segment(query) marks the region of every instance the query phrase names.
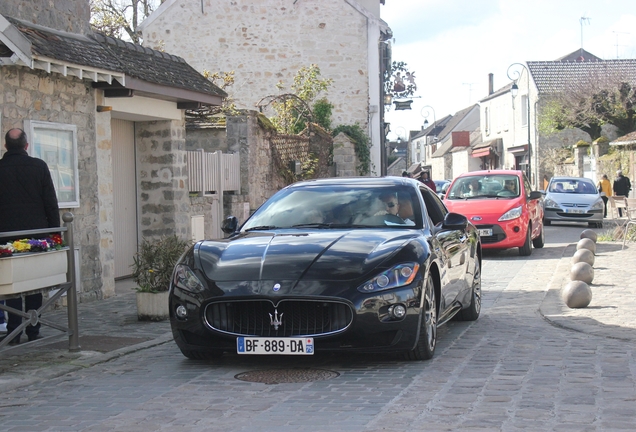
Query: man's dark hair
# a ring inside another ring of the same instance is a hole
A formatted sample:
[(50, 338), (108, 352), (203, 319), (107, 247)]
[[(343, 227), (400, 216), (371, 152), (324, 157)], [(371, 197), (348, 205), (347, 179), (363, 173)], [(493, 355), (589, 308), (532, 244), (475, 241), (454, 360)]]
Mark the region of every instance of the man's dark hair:
[[(21, 129), (15, 128), (8, 131), (5, 136), (6, 150), (22, 150), (26, 148), (27, 142), (27, 137), (26, 133)], [(12, 137), (15, 133), (16, 130), (20, 131), (19, 137)]]

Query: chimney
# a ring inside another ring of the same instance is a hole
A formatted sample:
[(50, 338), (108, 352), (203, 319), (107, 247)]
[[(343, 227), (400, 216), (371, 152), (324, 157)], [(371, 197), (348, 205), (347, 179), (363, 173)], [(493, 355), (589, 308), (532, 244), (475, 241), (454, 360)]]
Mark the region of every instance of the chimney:
[(494, 82), (493, 73), (489, 73), (488, 76), (488, 95), (490, 95), (494, 93)]
[(453, 131), (451, 134), (452, 143), (451, 147), (466, 147), (470, 145), (470, 131)]

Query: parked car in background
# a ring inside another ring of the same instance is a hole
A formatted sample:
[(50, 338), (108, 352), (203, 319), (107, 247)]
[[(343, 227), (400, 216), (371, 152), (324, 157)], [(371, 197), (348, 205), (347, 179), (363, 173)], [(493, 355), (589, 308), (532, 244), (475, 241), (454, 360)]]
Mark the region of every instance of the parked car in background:
[(450, 187), (451, 181), (449, 180), (434, 180), (434, 182), (436, 186), (436, 193), (437, 193), (439, 197), (443, 199), (443, 197), (448, 189), (449, 185)]
[(579, 177), (563, 177), (553, 177), (550, 181), (546, 194), (544, 202), (544, 225), (549, 225), (553, 222), (581, 222), (586, 223), (591, 227), (603, 228), (604, 207), (604, 203), (598, 190), (593, 181), (587, 178)]
[(543, 248), (545, 241), (543, 219), (542, 192), (532, 191), (530, 183), (522, 171), (512, 170), (488, 170), (463, 173), (453, 180), (445, 197), (444, 203), (449, 211), (465, 215), (479, 229), (483, 249), (504, 249), (518, 247), (520, 256), (531, 255), (532, 247)]
[(302, 182), (286, 187), (271, 197), (240, 227), (235, 217), (224, 220), (223, 231), (230, 235), (228, 239), (200, 241), (187, 251), (175, 267), (169, 297), (171, 327), (176, 344), (185, 356), (192, 359), (203, 359), (229, 352), (244, 354), (307, 355), (322, 351), (367, 352), (396, 352), (411, 360), (430, 359), (433, 355), (437, 340), (437, 328), (452, 318), (463, 320), (477, 320), (481, 307), (481, 248), (477, 230), (464, 216), (448, 212), (435, 193), (416, 180), (398, 177), (373, 178), (327, 179)]

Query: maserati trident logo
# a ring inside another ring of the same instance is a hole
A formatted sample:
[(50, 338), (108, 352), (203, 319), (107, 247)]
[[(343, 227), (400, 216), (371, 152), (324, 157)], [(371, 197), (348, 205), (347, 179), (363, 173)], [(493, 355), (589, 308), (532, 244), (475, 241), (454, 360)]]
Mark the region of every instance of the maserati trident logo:
[(273, 316), (271, 313), (269, 314), (270, 318), (270, 323), (273, 327), (274, 325), (274, 330), (278, 330), (279, 326), (283, 325), (282, 324), (282, 320), (283, 314), (282, 312), (279, 317), (278, 313), (276, 308)]
[(281, 287), (280, 283), (275, 283), (272, 288), (274, 292), (275, 292), (279, 291)]

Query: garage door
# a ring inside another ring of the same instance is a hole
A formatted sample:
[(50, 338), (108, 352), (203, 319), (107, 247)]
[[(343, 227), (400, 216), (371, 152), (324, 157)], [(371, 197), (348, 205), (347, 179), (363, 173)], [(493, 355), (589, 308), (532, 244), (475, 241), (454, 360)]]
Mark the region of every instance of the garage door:
[(112, 141), (114, 220), (114, 248), (115, 278), (123, 278), (131, 275), (131, 267), (134, 255), (137, 251), (137, 242), (138, 236), (136, 188), (134, 132), (134, 122), (116, 119), (111, 119)]

